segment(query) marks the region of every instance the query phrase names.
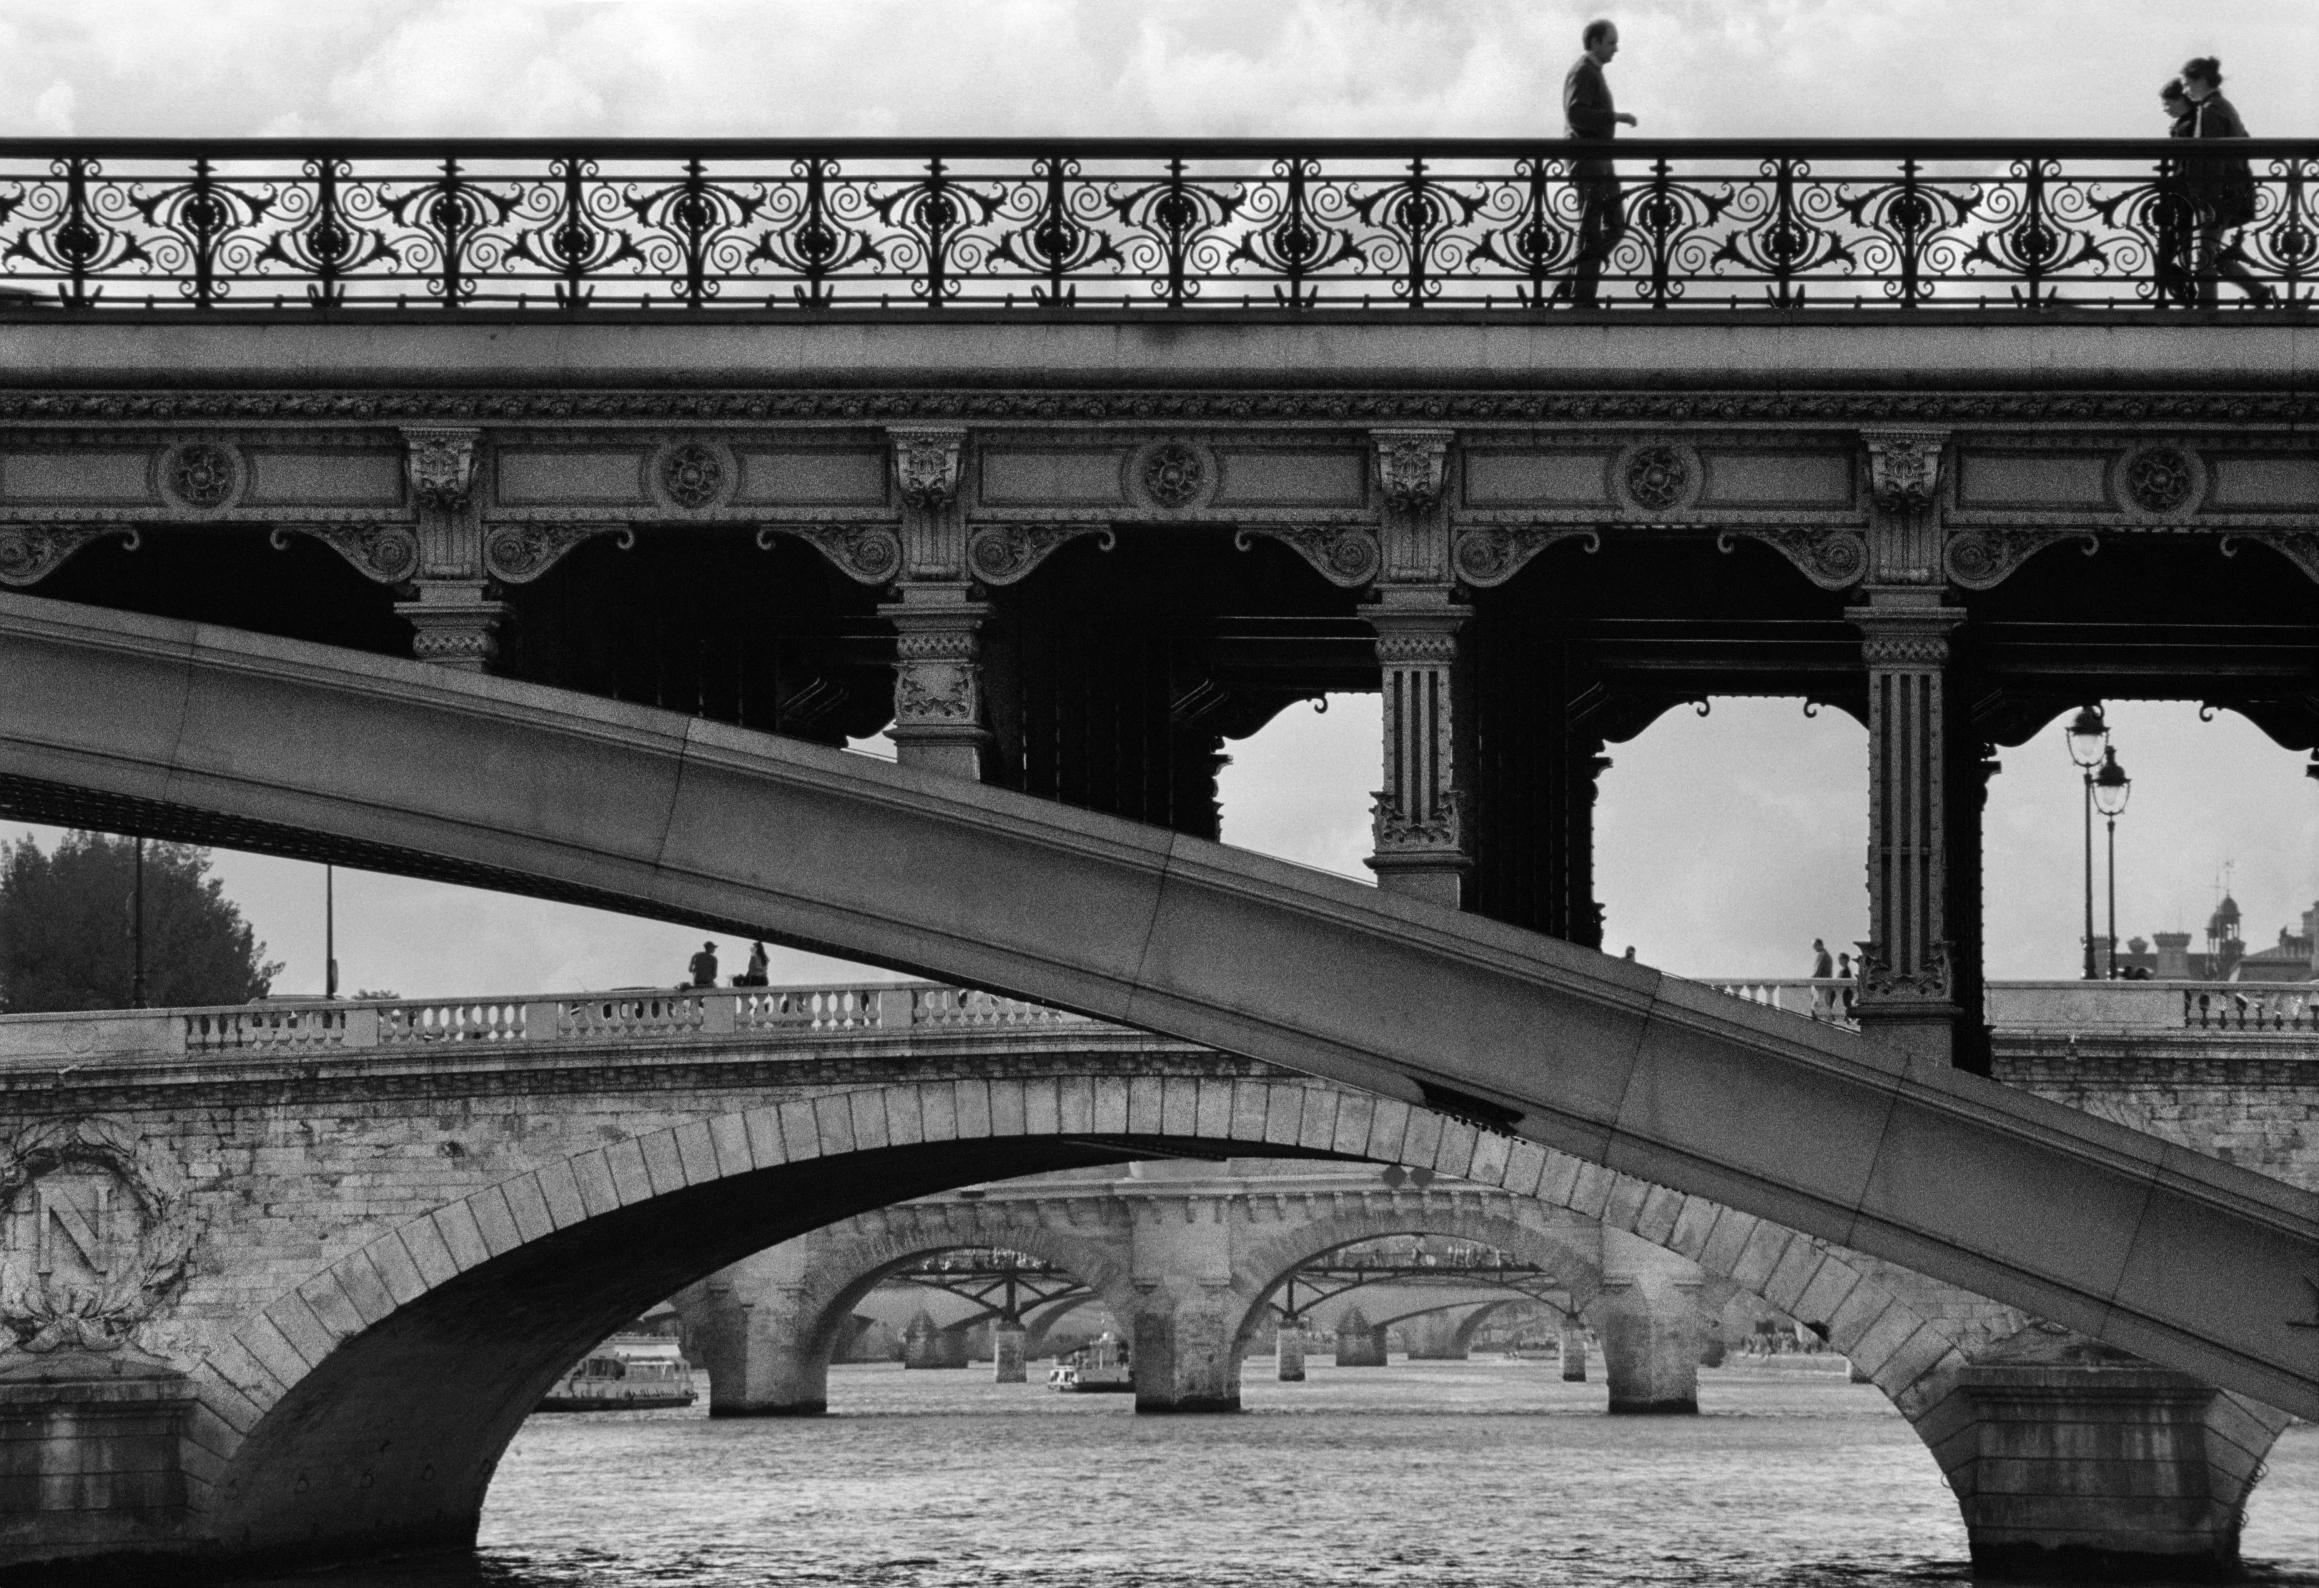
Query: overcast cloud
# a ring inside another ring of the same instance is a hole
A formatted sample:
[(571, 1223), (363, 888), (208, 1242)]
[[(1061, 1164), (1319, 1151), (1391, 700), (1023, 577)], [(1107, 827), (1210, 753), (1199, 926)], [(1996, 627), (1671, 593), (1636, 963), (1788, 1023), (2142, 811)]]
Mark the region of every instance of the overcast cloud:
[[(2220, 55), (2234, 100), (2257, 135), (2319, 136), (2319, 6), (2304, 0), (1773, 0), (1585, 6), (1505, 0), (851, 0), (623, 0), (551, 4), (504, 0), (0, 1), (0, 135), (842, 134), (933, 133), (1510, 135), (1559, 132), (1558, 85), (1588, 15), (1615, 15), (1626, 40), (1612, 82), (1649, 135), (2156, 135), (2155, 88), (2189, 54)], [(1601, 803), (1598, 872), (1613, 948), (1689, 973), (1800, 973), (1813, 935), (1844, 944), (1864, 932), (1865, 735), (1839, 713), (1806, 720), (1797, 702), (1725, 702), (1704, 720), (1681, 710), (1614, 755)], [(2258, 946), (2319, 898), (2319, 785), (2244, 722), (2179, 706), (2124, 706), (2112, 714), (2137, 789), (2121, 831), (2121, 927), (2200, 926), (2226, 860)], [(698, 936), (686, 930), (387, 878), (341, 876), (340, 955), (347, 983), (428, 995), (673, 981)], [(1359, 876), (1376, 767), (1376, 703), (1350, 699), (1322, 717), (1299, 707), (1235, 754), (1225, 778), (1227, 839)], [(2080, 861), (2077, 778), (2053, 733), (2007, 756), (1988, 817), (1990, 968), (1997, 975), (2071, 975), (2077, 960)], [(288, 970), (284, 990), (320, 989), (320, 885), (316, 867), (221, 854), (220, 869)], [(800, 956), (779, 966), (790, 976), (853, 974)]]

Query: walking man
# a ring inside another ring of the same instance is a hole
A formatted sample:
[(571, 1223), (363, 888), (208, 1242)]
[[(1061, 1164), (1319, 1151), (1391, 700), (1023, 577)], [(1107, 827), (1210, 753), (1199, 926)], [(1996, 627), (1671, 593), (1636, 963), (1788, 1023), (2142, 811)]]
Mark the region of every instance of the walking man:
[[(1573, 163), (1573, 183), (1581, 208), (1579, 236), (1571, 277), (1556, 293), (1580, 307), (1596, 307), (1602, 267), (1625, 234), (1626, 222), (1614, 163), (1607, 158), (1589, 156)], [(1583, 53), (1565, 77), (1564, 102), (1567, 136), (1574, 139), (1609, 140), (1619, 125), (1637, 126), (1636, 116), (1616, 111), (1603, 71), (1619, 50), (1618, 28), (1605, 18), (1588, 23), (1582, 34)]]
[(1834, 976), (1834, 965), (1823, 939), (1816, 938), (1813, 944), (1814, 960), (1811, 974), (1815, 985), (1812, 992), (1812, 1016), (1816, 1019), (1829, 1019), (1834, 1003), (1831, 989), (1823, 985)]

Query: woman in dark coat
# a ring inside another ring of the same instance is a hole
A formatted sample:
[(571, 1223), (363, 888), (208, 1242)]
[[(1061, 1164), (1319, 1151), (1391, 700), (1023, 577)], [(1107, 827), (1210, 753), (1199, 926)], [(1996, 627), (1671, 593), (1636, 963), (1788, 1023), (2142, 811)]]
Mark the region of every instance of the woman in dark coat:
[[(2240, 250), (2237, 232), (2255, 218), (2256, 192), (2252, 171), (2245, 158), (2200, 155), (2184, 161), (2185, 186), (2197, 210), (2199, 234), (2197, 270), (2201, 308), (2216, 307), (2219, 276), (2227, 276), (2257, 304), (2274, 301), (2271, 289), (2255, 277)], [(2221, 94), (2222, 76), (2218, 60), (2204, 56), (2185, 63), (2181, 74), (2185, 90), (2194, 107), (2192, 137), (2199, 140), (2249, 137), (2236, 108)]]

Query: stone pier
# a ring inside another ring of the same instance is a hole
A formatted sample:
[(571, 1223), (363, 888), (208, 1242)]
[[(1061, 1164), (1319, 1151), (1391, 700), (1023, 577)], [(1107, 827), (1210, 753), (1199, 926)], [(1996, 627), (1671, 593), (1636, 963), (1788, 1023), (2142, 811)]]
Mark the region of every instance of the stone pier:
[(1703, 1329), (1697, 1307), (1685, 1288), (1654, 1273), (1607, 1278), (1595, 1311), (1609, 1391), (1609, 1412), (1614, 1415), (1692, 1414), (1697, 1412), (1697, 1371)]
[(936, 1324), (928, 1312), (922, 1308), (910, 1321), (904, 1332), (903, 1365), (905, 1369), (964, 1369), (968, 1364), (966, 1330), (962, 1327), (943, 1327)]
[(1561, 1327), (1559, 1344), (1561, 1377), (1564, 1382), (1586, 1382), (1588, 1374), (1588, 1347), (1585, 1326), (1577, 1316), (1573, 1315), (1565, 1318)]
[(1277, 1376), (1280, 1382), (1303, 1382), (1306, 1377), (1305, 1363), (1307, 1340), (1304, 1324), (1300, 1321), (1282, 1322), (1276, 1332), (1276, 1351)]
[(1386, 1366), (1388, 1359), (1387, 1330), (1382, 1326), (1371, 1325), (1363, 1312), (1356, 1305), (1341, 1316), (1336, 1327), (1335, 1362), (1339, 1368)]
[(994, 1369), (993, 1381), (997, 1383), (1027, 1383), (1027, 1329), (1018, 1321), (1001, 1320), (993, 1326), (992, 1335)]

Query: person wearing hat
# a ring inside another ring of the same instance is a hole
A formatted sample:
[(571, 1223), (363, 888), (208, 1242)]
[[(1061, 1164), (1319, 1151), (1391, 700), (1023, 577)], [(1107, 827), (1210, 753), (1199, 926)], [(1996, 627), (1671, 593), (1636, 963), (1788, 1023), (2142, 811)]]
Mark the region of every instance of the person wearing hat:
[(696, 988), (712, 988), (717, 985), (718, 965), (715, 941), (706, 941), (699, 952), (692, 956), (689, 962), (690, 986)]

